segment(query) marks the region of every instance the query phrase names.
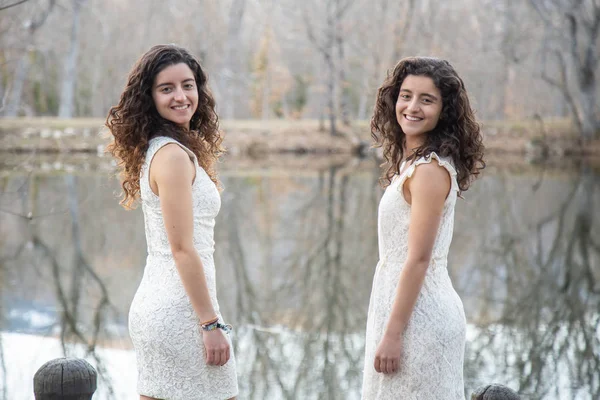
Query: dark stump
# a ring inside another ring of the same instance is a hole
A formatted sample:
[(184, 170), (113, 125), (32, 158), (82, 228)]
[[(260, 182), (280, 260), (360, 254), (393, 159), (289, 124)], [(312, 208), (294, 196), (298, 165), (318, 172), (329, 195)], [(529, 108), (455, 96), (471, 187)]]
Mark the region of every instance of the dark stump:
[(521, 400), (520, 396), (513, 390), (503, 385), (497, 384), (491, 384), (478, 388), (472, 395), (470, 400)]
[(94, 368), (85, 360), (72, 358), (59, 358), (50, 361), (41, 366), (36, 373), (34, 377), (34, 392), (36, 400), (91, 400), (97, 386), (97, 374)]

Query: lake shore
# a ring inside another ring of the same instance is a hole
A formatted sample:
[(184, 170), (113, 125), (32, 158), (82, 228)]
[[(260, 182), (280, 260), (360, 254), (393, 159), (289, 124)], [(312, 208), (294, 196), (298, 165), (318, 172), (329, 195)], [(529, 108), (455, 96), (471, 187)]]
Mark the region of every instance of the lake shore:
[[(262, 154), (284, 153), (305, 154), (363, 154), (369, 151), (372, 141), (370, 134), (368, 121), (354, 121), (351, 126), (339, 125), (339, 136), (332, 136), (315, 120), (225, 120), (220, 122), (224, 135), (224, 144), (230, 154), (258, 156)], [(73, 152), (102, 153), (109, 139), (103, 120), (83, 118), (73, 119), (45, 118), (0, 118), (0, 151), (25, 152)], [(535, 120), (521, 121), (490, 121), (481, 123), (487, 153), (506, 153), (527, 155), (533, 158), (569, 155), (600, 157), (600, 139), (595, 139), (583, 145), (568, 120), (555, 119), (542, 121)]]
[[(325, 156), (321, 154), (269, 153), (256, 156), (243, 154), (236, 155), (226, 154), (220, 161), (217, 167), (220, 176), (277, 177), (296, 176), (314, 176), (334, 169), (338, 171), (359, 170), (369, 173), (374, 170), (381, 171), (378, 166), (381, 160), (375, 160), (373, 153), (363, 159), (351, 154), (329, 154)], [(17, 175), (53, 176), (67, 174), (82, 176), (97, 176), (98, 173), (116, 177), (116, 165), (110, 155), (85, 152), (8, 152), (0, 153), (0, 179)], [(563, 177), (567, 180), (580, 173), (582, 166), (588, 166), (595, 171), (600, 171), (600, 157), (560, 157), (554, 156), (538, 160), (516, 153), (489, 152), (485, 157), (486, 165), (483, 175), (502, 175), (507, 174)]]

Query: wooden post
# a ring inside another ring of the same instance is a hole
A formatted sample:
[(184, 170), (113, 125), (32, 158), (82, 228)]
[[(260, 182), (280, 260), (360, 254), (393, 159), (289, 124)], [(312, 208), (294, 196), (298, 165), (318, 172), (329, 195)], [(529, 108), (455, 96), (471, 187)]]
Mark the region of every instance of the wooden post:
[(97, 386), (97, 374), (95, 369), (86, 361), (82, 359), (68, 358), (59, 358), (47, 362), (39, 368), (34, 377), (34, 392), (36, 400), (91, 400)]
[(513, 390), (503, 385), (497, 384), (491, 384), (484, 386), (480, 387), (471, 395), (471, 400), (521, 400), (521, 397)]

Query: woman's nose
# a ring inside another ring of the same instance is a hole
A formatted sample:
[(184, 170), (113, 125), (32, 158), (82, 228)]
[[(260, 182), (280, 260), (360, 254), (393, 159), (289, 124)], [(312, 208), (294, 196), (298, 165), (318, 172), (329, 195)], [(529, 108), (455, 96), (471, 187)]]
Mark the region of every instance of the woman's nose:
[(418, 103), (417, 99), (412, 99), (409, 103), (407, 107), (407, 110), (412, 111), (418, 111), (419, 107), (419, 103)]
[(174, 99), (178, 101), (182, 101), (185, 100), (185, 96), (184, 92), (181, 88), (177, 88), (174, 93)]

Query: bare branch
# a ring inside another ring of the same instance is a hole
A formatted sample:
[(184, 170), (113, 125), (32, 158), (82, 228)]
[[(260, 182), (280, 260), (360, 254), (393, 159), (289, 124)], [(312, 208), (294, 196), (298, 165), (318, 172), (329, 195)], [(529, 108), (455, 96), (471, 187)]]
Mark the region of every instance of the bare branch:
[(337, 8), (336, 12), (334, 16), (335, 20), (341, 20), (343, 16), (349, 9), (353, 4), (355, 0), (349, 0), (343, 1), (337, 0), (339, 1), (336, 1)]
[(589, 27), (589, 38), (596, 38), (596, 40), (592, 40), (590, 44), (587, 48), (583, 62), (585, 68), (587, 73), (586, 75), (591, 76), (596, 69), (598, 61), (598, 53), (596, 47), (594, 44), (597, 40), (600, 30), (600, 7), (596, 7), (598, 8), (594, 8), (592, 16), (593, 20), (592, 24)]
[(560, 80), (556, 80), (548, 75), (545, 61), (543, 67), (541, 76), (543, 80), (560, 90), (567, 100), (567, 103), (571, 109), (576, 125), (580, 131), (582, 127), (582, 122), (578, 114), (575, 100), (571, 92), (568, 87), (567, 80), (567, 67), (562, 53), (558, 51), (554, 51), (553, 53), (558, 62), (560, 76)]
[(48, 7), (39, 17), (37, 20), (33, 21), (29, 29), (31, 31), (29, 32), (34, 32), (38, 29), (43, 25), (50, 14), (56, 3), (56, 0), (50, 0)]
[(537, 0), (530, 0), (530, 3), (534, 9), (538, 14), (541, 18), (545, 24), (547, 26), (556, 28), (553, 23), (551, 19), (549, 10), (544, 6), (545, 2)]
[(578, 44), (578, 29), (577, 20), (573, 14), (574, 13), (567, 13), (565, 15), (568, 25), (568, 30), (570, 34), (569, 48), (572, 55), (573, 60), (576, 60), (580, 62), (577, 52)]
[(1, 11), (17, 6), (26, 2), (30, 0), (21, 0), (11, 4), (4, 6), (0, 6), (0, 11)]
[(323, 54), (327, 53), (327, 51), (324, 46), (320, 43), (319, 42), (314, 32), (314, 29), (311, 23), (310, 24), (310, 19), (308, 15), (307, 10), (303, 7), (302, 13), (303, 19), (305, 23), (306, 30), (309, 41), (317, 48), (317, 50)]
[(415, 0), (409, 0), (407, 9), (405, 13), (402, 22), (397, 24), (394, 33), (396, 46), (394, 48), (394, 54), (393, 58), (395, 62), (401, 58), (402, 52), (403, 47), (405, 42), (404, 40), (412, 24), (414, 17)]

